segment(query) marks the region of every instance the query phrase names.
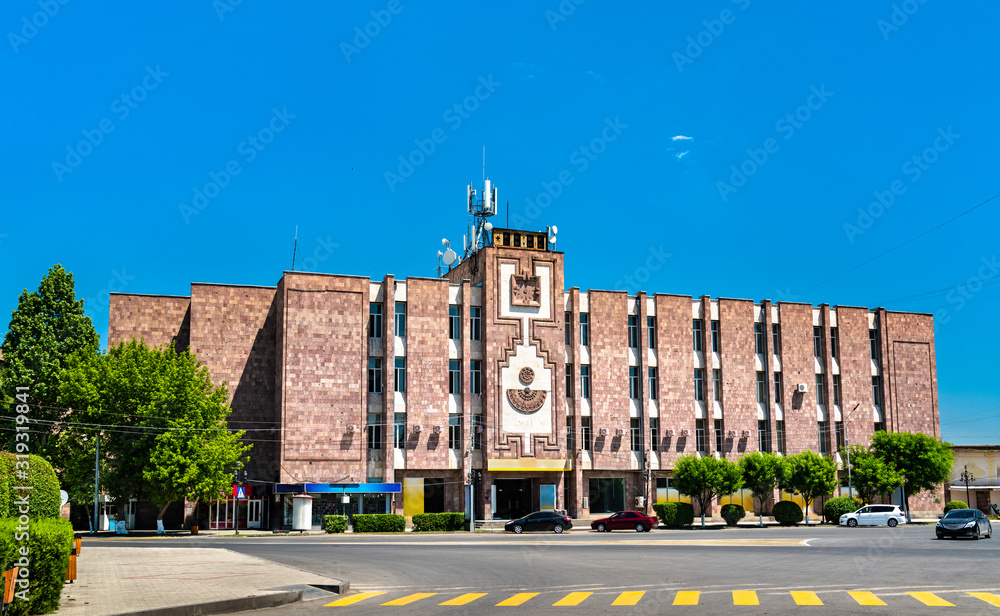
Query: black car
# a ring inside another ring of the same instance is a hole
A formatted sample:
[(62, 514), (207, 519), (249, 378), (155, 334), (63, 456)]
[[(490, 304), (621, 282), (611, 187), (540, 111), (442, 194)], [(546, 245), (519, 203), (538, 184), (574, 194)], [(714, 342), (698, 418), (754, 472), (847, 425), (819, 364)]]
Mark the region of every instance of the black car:
[(992, 534), (992, 529), (990, 521), (985, 514), (976, 509), (952, 509), (936, 525), (936, 538), (968, 536), (978, 540), (982, 537), (991, 538)]
[(519, 519), (513, 520), (505, 524), (504, 530), (508, 532), (519, 534), (523, 532), (538, 531), (552, 531), (558, 534), (564, 531), (572, 528), (571, 518), (564, 514), (551, 511), (540, 511), (528, 515)]

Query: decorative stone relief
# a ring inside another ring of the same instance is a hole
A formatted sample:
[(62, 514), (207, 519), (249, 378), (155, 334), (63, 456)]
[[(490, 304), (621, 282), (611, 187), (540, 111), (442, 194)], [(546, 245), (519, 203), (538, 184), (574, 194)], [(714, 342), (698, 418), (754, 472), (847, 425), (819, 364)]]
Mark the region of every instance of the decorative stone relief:
[(519, 275), (511, 275), (511, 305), (523, 307), (541, 307), (541, 284), (539, 276)]
[(545, 402), (547, 395), (547, 391), (533, 390), (526, 386), (523, 390), (509, 389), (507, 391), (508, 400), (515, 409), (523, 413), (534, 413), (541, 409)]

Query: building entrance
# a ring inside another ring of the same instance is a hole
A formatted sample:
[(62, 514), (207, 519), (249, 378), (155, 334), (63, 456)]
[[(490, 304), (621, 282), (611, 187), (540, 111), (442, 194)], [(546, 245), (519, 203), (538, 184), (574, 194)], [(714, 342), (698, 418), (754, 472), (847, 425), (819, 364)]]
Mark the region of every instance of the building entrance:
[(495, 519), (516, 519), (532, 512), (531, 479), (496, 479), (494, 483), (495, 495), (495, 501), (493, 509)]

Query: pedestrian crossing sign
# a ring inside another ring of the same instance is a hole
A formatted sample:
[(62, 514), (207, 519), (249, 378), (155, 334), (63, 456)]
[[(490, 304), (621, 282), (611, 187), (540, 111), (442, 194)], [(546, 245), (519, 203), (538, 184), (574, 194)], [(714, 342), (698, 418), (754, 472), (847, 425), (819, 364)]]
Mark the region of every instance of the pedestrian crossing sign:
[(241, 499), (248, 499), (250, 495), (251, 491), (251, 487), (243, 485), (233, 485), (233, 497), (238, 500)]

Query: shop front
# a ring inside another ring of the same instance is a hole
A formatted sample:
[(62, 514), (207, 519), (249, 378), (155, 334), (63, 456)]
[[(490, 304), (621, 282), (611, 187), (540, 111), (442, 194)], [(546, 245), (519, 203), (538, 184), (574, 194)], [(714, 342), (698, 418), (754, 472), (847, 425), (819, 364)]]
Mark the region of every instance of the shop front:
[(303, 484), (276, 484), (275, 494), (281, 495), (283, 511), (283, 528), (292, 528), (292, 496), (296, 494), (307, 494), (314, 497), (312, 504), (312, 527), (317, 528), (322, 527), (324, 515), (346, 515), (349, 519), (356, 514), (368, 514), (391, 513), (394, 496), (402, 493), (402, 485), (398, 483), (305, 483)]

